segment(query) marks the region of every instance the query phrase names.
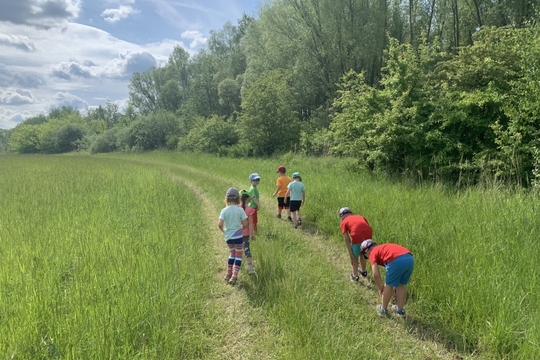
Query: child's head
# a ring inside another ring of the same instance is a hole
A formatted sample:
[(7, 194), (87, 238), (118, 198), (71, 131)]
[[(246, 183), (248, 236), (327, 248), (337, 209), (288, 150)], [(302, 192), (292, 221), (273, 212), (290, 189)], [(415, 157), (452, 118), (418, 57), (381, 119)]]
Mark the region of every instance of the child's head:
[(296, 181), (302, 181), (302, 180), (301, 176), (299, 172), (294, 172), (292, 176), (293, 180)]
[(249, 179), (252, 185), (257, 187), (260, 181), (260, 176), (256, 173), (252, 173), (251, 175), (250, 173)]
[(250, 198), (250, 195), (248, 191), (244, 189), (240, 191), (240, 196), (242, 208), (246, 209), (245, 208), (249, 202)]
[(286, 170), (285, 166), (282, 165), (278, 167), (276, 173), (278, 173), (281, 175), (279, 176), (285, 175), (286, 171)]
[(238, 205), (240, 196), (238, 190), (235, 188), (229, 188), (227, 191), (225, 201), (227, 205), (232, 205), (230, 204), (237, 205)]
[(352, 211), (347, 207), (342, 207), (339, 211), (339, 216), (342, 221), (347, 215), (351, 215), (352, 213)]

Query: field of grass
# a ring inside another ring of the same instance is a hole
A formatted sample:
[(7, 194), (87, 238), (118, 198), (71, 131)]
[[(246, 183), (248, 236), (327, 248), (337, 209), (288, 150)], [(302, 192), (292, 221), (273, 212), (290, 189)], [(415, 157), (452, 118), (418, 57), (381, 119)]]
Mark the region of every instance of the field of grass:
[[(476, 189), (455, 194), (437, 186), (409, 187), (350, 172), (348, 160), (300, 158), (288, 155), (278, 159), (227, 159), (208, 156), (159, 152), (144, 154), (113, 154), (94, 156), (0, 156), (0, 244), (0, 359), (86, 359), (198, 359), (244, 358), (249, 359), (438, 359), (532, 359), (540, 356), (539, 279), (535, 264), (540, 252), (536, 239), (540, 229), (537, 217), (538, 199), (528, 194)], [(348, 281), (349, 265), (339, 228), (337, 210), (344, 205), (367, 217), (374, 229), (374, 241), (399, 243), (411, 249), (416, 260), (407, 303), (408, 319), (379, 319), (374, 310), (379, 298), (370, 280), (356, 286)], [(228, 253), (216, 225), (227, 187), (247, 188), (250, 172), (260, 173), (262, 204), (259, 238), (252, 246), (257, 277), (241, 273), (240, 285), (233, 288), (220, 282)], [(303, 229), (293, 230), (286, 222), (275, 218), (275, 199), (269, 198), (274, 189), (276, 166), (286, 164), (289, 173), (300, 171), (307, 189)]]

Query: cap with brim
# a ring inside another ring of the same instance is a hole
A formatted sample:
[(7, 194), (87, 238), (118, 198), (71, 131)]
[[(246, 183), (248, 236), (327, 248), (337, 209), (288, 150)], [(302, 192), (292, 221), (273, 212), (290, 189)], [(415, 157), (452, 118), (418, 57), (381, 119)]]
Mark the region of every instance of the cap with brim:
[(251, 173), (253, 174), (250, 174), (249, 179), (250, 181), (254, 181), (255, 180), (260, 179), (260, 178), (259, 174), (255, 173)]
[(301, 174), (298, 172), (294, 172), (292, 175), (293, 178), (301, 178)]
[(346, 207), (342, 207), (339, 211), (339, 216), (341, 217), (347, 214), (351, 214), (353, 212), (349, 209), (351, 208)]
[(239, 197), (239, 193), (237, 189), (235, 188), (229, 188), (227, 191), (226, 196), (229, 197)]
[(279, 166), (277, 169), (276, 173), (281, 173), (279, 172), (284, 173), (286, 172), (286, 168), (283, 166)]
[(366, 240), (361, 243), (361, 252), (365, 253), (368, 250), (374, 246), (375, 246), (375, 243), (370, 239)]
[(244, 190), (241, 190), (239, 194), (241, 195), (239, 196), (243, 196), (245, 195), (250, 196), (250, 194), (247, 190), (243, 189)]

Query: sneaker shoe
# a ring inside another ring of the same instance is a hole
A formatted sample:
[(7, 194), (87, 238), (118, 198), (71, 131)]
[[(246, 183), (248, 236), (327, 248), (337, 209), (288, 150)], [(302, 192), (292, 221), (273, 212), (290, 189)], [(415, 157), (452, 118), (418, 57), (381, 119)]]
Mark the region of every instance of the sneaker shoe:
[(251, 274), (255, 274), (255, 271), (253, 267), (248, 267), (247, 271), (249, 275), (250, 274), (251, 276)]
[(231, 278), (232, 274), (226, 274), (225, 278), (224, 276), (224, 281), (226, 282), (230, 282), (229, 281)]
[(367, 277), (367, 271), (363, 271), (359, 269), (358, 268), (358, 272), (361, 276), (362, 274), (362, 277)]
[(377, 313), (380, 317), (384, 317), (388, 315), (388, 313), (387, 309), (384, 309), (379, 303), (376, 308)]
[(302, 219), (300, 218), (298, 218), (297, 225), (301, 225), (302, 223)]
[(281, 218), (281, 214), (277, 214), (276, 217), (280, 219)]
[(228, 282), (229, 285), (235, 285), (237, 281), (237, 277), (236, 276), (232, 276)]
[(287, 220), (292, 223), (292, 218), (293, 217), (289, 216), (288, 215)]
[(351, 281), (357, 282), (359, 281), (359, 277), (354, 275), (355, 274), (350, 274), (350, 277)]
[(392, 309), (398, 316), (402, 318), (406, 317), (406, 314), (404, 309), (399, 309), (397, 305), (393, 305), (392, 308)]

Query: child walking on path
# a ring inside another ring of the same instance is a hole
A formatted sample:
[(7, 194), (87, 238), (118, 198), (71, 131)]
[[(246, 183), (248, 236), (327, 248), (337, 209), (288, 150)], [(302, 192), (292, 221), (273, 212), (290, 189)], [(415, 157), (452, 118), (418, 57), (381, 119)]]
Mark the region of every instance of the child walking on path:
[(251, 185), (249, 190), (250, 198), (249, 207), (255, 209), (253, 216), (253, 222), (254, 232), (256, 233), (258, 229), (257, 227), (258, 219), (258, 210), (260, 209), (260, 205), (259, 198), (260, 198), (259, 191), (257, 187), (260, 182), (260, 176), (256, 173), (251, 173), (249, 178)]
[(290, 197), (290, 210), (294, 227), (297, 228), (298, 225), (301, 225), (302, 221), (300, 214), (300, 208), (305, 202), (305, 187), (301, 180), (301, 176), (299, 172), (296, 172), (292, 174), (293, 181), (287, 185), (287, 192), (285, 195), (285, 203), (289, 202), (288, 200)]
[[(372, 229), (366, 218), (360, 215), (354, 215), (348, 207), (344, 207), (339, 210), (339, 216), (341, 220), (340, 225), (341, 231), (343, 235), (346, 246), (349, 253), (352, 267), (352, 273), (350, 276), (351, 280), (358, 282), (359, 278), (359, 272), (363, 277), (367, 277), (366, 264), (366, 259), (362, 256), (360, 256), (361, 249), (361, 245), (363, 241), (372, 239)], [(358, 259), (360, 258), (360, 266), (362, 267), (358, 268)]]
[[(377, 313), (382, 317), (388, 314), (387, 308), (392, 296), (393, 289), (395, 289), (396, 299), (397, 305), (393, 305), (392, 309), (398, 316), (403, 317), (407, 316), (404, 309), (403, 309), (406, 297), (406, 287), (414, 268), (414, 260), (411, 252), (405, 247), (395, 244), (389, 243), (378, 245), (371, 240), (365, 240), (361, 245), (361, 251), (364, 257), (370, 261), (375, 282), (379, 289), (379, 293), (382, 298), (382, 304), (377, 306)], [(378, 266), (386, 266), (386, 276), (384, 286), (379, 271)]]
[(248, 227), (243, 229), (243, 250), (246, 258), (248, 274), (254, 274), (255, 272), (253, 267), (251, 250), (250, 249), (250, 240), (255, 241), (255, 236), (253, 226), (253, 215), (256, 210), (248, 206), (250, 198), (249, 192), (246, 190), (240, 190), (241, 202), (241, 206), (244, 210), (248, 218)]
[(292, 221), (289, 205), (289, 199), (285, 200), (285, 196), (287, 192), (287, 187), (291, 180), (288, 176), (285, 175), (287, 169), (283, 166), (279, 166), (276, 171), (279, 175), (276, 181), (276, 189), (272, 195), (274, 198), (277, 194), (278, 209), (277, 218), (281, 218), (283, 209), (287, 211), (287, 218), (291, 223)]
[(244, 210), (238, 206), (240, 203), (240, 198), (238, 190), (234, 188), (228, 188), (225, 201), (227, 206), (221, 210), (218, 223), (218, 227), (223, 233), (230, 252), (227, 265), (227, 273), (225, 277), (225, 281), (232, 285), (236, 283), (241, 265), (243, 253), (243, 229), (248, 226), (248, 219)]

